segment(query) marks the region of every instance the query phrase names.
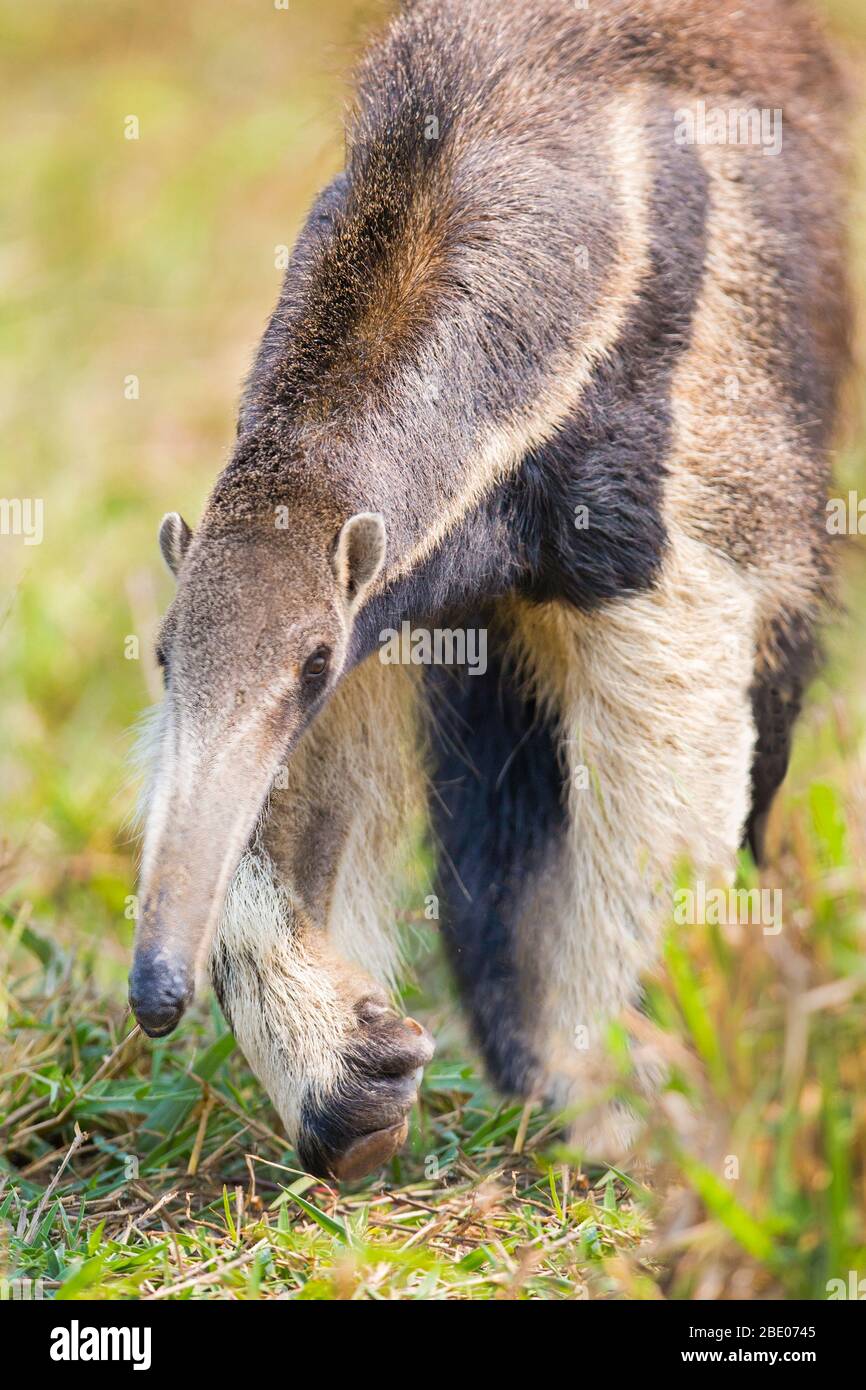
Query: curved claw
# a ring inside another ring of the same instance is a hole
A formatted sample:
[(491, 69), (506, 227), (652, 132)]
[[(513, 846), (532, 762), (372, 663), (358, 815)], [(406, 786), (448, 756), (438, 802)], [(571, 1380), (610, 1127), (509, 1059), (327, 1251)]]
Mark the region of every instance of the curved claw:
[(333, 1168), (334, 1177), (341, 1182), (354, 1182), (366, 1176), (388, 1162), (401, 1148), (408, 1134), (408, 1119), (404, 1119), (396, 1125), (362, 1136), (351, 1143), (342, 1155), (335, 1162)]
[(299, 1158), (310, 1173), (342, 1182), (356, 1182), (389, 1161), (404, 1143), (408, 1133), (408, 1113), (415, 1102), (424, 1066), (434, 1056), (435, 1044), (427, 1030), (413, 1018), (402, 1018), (376, 1000), (364, 999), (356, 1011), (362, 1026), (353, 1037), (339, 1086), (327, 1093), (311, 1096), (302, 1111), (301, 1129), (297, 1143)]

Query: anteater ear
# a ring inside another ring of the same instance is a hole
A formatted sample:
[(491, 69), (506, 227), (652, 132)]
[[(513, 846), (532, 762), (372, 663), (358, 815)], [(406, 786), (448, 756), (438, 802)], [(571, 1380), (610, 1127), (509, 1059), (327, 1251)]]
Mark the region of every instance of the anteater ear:
[(383, 516), (378, 513), (357, 513), (345, 522), (338, 536), (333, 562), (336, 575), (349, 602), (353, 603), (377, 575), (383, 563), (386, 549), (386, 532)]
[(162, 557), (171, 572), (176, 578), (192, 537), (192, 531), (178, 513), (168, 513), (163, 518), (159, 528), (158, 537), (159, 545)]

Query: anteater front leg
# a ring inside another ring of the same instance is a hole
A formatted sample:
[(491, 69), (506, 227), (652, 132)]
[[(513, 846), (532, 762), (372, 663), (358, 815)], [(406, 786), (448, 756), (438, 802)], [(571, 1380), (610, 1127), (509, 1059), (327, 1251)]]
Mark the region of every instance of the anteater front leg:
[[(655, 589), (583, 612), (566, 603), (509, 602), (500, 609), (491, 631), (489, 669), (484, 679), (431, 672), (429, 686), (436, 766), (433, 814), (440, 855), (445, 935), (463, 998), (492, 1076), (506, 1092), (546, 1099), (580, 1114), (573, 1136), (582, 1147), (609, 1159), (627, 1144), (633, 1124), (627, 1112), (603, 1099), (609, 1081), (607, 1025), (639, 1002), (641, 973), (654, 961), (662, 927), (671, 916), (673, 879), (680, 860), (689, 860), (698, 874), (731, 877), (748, 810), (754, 731), (750, 693), (754, 673), (756, 614), (748, 585), (728, 562), (681, 536), (673, 539)], [(647, 1065), (640, 1078), (650, 1089), (657, 1077)]]
[[(523, 661), (535, 688), (559, 721), (569, 827), (559, 855), (560, 886), (544, 928), (527, 921), (535, 941), (536, 998), (534, 1048), (545, 1064), (548, 1093), (561, 1103), (581, 1102), (608, 1083), (606, 1025), (639, 1002), (641, 975), (656, 959), (662, 929), (672, 918), (677, 873), (684, 864), (699, 878), (731, 883), (749, 809), (755, 732), (750, 693), (754, 677), (759, 617), (754, 589), (728, 560), (675, 531), (654, 588), (584, 613), (557, 603), (523, 615), (517, 626)], [(631, 1119), (610, 1105), (605, 1111), (583, 1111), (575, 1133), (581, 1144), (606, 1156), (628, 1144)], [(641, 1078), (651, 1090), (658, 1072), (649, 1059)]]
[(400, 892), (422, 828), (423, 791), (415, 672), (381, 665), (375, 656), (352, 674), (302, 742), (271, 794), (268, 816), (234, 879), (211, 956), (211, 974), (221, 1005), (250, 1064), (268, 1092), (307, 1169), (349, 1181), (380, 1166), (402, 1145), (421, 1070), (434, 1051), (428, 1032), (391, 1006), (399, 955), (396, 926)]

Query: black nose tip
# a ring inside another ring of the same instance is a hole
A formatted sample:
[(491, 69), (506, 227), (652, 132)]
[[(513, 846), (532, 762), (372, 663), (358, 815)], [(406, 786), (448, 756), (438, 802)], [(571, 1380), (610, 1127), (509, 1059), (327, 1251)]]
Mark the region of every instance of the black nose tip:
[(157, 1038), (165, 1036), (172, 1032), (179, 1022), (185, 1010), (185, 1004), (154, 1006), (138, 1002), (130, 995), (130, 1003), (136, 1019), (146, 1034), (152, 1038)]
[(134, 962), (130, 979), (129, 1002), (137, 1021), (148, 1036), (156, 1038), (165, 1036), (174, 1030), (184, 1013), (192, 995), (192, 984), (183, 968), (171, 967), (164, 962), (145, 958)]

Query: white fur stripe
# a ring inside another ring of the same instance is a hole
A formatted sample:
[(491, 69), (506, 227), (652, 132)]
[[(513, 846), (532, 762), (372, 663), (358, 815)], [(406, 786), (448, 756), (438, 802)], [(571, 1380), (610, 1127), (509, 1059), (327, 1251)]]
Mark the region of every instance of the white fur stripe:
[(642, 99), (636, 92), (612, 107), (609, 149), (620, 190), (619, 203), (622, 217), (617, 255), (609, 282), (594, 317), (580, 325), (574, 341), (550, 362), (547, 381), (530, 411), (518, 413), (493, 427), (475, 456), (466, 461), (464, 486), (454, 504), (442, 511), (420, 541), (393, 566), (385, 569), (371, 592), (416, 569), (483, 499), (498, 482), (516, 469), (528, 452), (547, 443), (577, 408), (599, 362), (615, 348), (630, 307), (638, 295), (649, 266), (649, 236), (648, 211), (651, 164), (646, 144)]

